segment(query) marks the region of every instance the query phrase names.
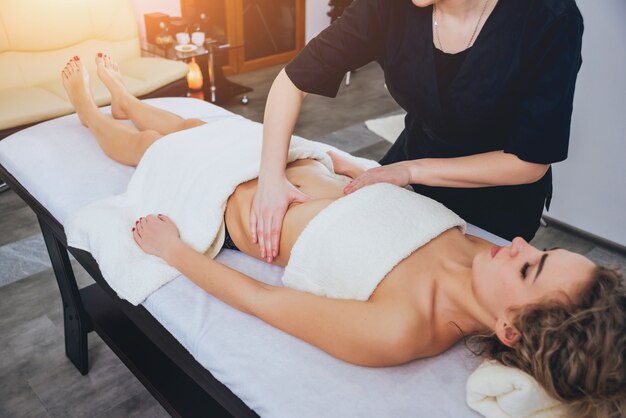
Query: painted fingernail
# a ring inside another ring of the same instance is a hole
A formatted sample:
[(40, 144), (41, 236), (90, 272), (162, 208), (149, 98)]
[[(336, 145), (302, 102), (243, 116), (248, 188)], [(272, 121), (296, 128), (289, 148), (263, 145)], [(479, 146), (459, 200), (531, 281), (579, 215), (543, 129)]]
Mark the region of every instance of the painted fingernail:
[(139, 221), (136, 221), (135, 225), (138, 225)]
[(134, 226), (132, 229), (133, 233), (136, 229)]
[(98, 57), (102, 57), (103, 55), (100, 51), (98, 54)]
[(73, 59), (75, 60), (79, 60), (79, 57), (78, 56), (74, 56)]

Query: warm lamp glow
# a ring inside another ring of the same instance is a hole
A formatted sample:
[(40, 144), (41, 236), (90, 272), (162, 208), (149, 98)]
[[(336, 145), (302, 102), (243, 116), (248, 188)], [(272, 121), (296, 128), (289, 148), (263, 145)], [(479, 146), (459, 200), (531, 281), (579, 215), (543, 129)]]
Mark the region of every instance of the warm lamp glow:
[(201, 90), (203, 85), (203, 78), (201, 70), (198, 64), (196, 63), (193, 57), (192, 60), (188, 65), (189, 69), (187, 77), (188, 86), (190, 90)]

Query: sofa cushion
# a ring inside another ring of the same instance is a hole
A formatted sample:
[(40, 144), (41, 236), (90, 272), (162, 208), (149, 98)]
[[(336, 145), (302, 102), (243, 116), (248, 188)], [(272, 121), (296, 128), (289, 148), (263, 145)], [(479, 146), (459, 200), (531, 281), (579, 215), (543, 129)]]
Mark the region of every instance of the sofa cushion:
[(60, 1), (40, 0), (1, 0), (0, 9), (8, 43), (8, 50), (27, 52), (47, 51), (67, 48), (90, 39), (99, 39), (105, 41), (119, 41), (138, 38), (138, 31), (132, 2), (128, 0), (64, 0)]
[(188, 67), (184, 62), (148, 57), (142, 57), (128, 60), (124, 62), (120, 63), (120, 70), (124, 75), (145, 82), (141, 88), (138, 84), (137, 90), (130, 90), (135, 95), (143, 95), (155, 90), (160, 87), (185, 77), (188, 71)]
[(5, 89), (0, 90), (0, 130), (49, 119), (74, 112), (70, 102), (43, 88), (37, 87), (19, 87), (21, 88)]
[(96, 103), (100, 106), (110, 104), (110, 95), (97, 77), (94, 59), (98, 52), (108, 53), (119, 62), (125, 83), (132, 94), (138, 96), (145, 95), (184, 77), (188, 71), (185, 63), (156, 58), (142, 58), (139, 43), (139, 37), (132, 0), (0, 0), (0, 130), (40, 121), (70, 113), (74, 111), (62, 86), (61, 69), (74, 56), (80, 56), (92, 76), (91, 85)]
[[(94, 70), (93, 72), (90, 72), (90, 86), (96, 105), (101, 106), (109, 104), (111, 99), (109, 92), (97, 76)], [(39, 87), (55, 95), (64, 100), (69, 102), (69, 98), (63, 86), (61, 76), (58, 79), (39, 85)], [(145, 82), (131, 77), (122, 76), (124, 83), (131, 92), (145, 89)], [(68, 113), (74, 113), (74, 108)]]

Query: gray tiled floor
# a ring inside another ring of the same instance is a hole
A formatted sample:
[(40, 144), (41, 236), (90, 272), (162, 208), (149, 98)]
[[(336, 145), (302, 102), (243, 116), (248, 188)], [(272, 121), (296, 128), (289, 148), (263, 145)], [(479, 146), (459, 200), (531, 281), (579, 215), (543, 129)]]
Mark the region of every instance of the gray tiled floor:
[[(0, 377), (0, 417), (35, 416), (159, 417), (168, 415), (108, 348), (96, 334), (91, 334), (89, 340), (90, 373), (82, 377), (64, 356), (61, 303), (57, 286), (45, 255), (35, 215), (12, 191), (0, 194)], [(360, 156), (375, 159), (382, 157), (390, 145), (364, 128), (363, 121), (399, 110), (383, 86), (381, 70), (375, 65), (370, 65), (353, 74), (351, 87), (342, 86), (337, 99), (309, 96), (305, 102), (295, 134), (332, 144)], [(550, 227), (540, 229), (532, 243), (540, 247), (558, 246), (585, 254), (596, 261), (626, 267), (626, 257), (562, 230)], [(235, 101), (225, 107), (254, 120), (261, 121), (267, 92), (280, 67), (273, 67), (237, 76), (233, 79), (256, 89), (250, 95), (250, 105), (244, 106)], [(93, 282), (79, 265), (72, 262), (80, 287)]]

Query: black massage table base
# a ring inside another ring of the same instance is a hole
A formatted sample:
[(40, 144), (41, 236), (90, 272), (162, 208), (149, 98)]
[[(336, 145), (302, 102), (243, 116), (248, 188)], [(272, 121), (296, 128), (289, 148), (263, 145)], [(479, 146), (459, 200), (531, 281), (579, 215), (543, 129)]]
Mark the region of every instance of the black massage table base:
[[(63, 305), (66, 355), (83, 376), (89, 371), (87, 335), (94, 330), (171, 416), (254, 417), (258, 415), (199, 363), (189, 353), (142, 305), (134, 306), (118, 297), (103, 278), (96, 262), (88, 252), (67, 246), (66, 236), (62, 225), (0, 164), (0, 176), (31, 208), (37, 215), (59, 288)], [(69, 257), (68, 250), (93, 278), (96, 283), (82, 289), (78, 288)]]

